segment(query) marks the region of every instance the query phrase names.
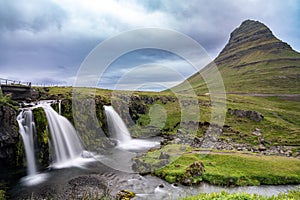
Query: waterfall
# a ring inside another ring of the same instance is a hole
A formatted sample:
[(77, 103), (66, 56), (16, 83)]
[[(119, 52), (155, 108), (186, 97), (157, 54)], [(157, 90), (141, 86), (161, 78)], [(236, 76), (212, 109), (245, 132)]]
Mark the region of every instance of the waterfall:
[(112, 106), (104, 106), (105, 113), (107, 118), (108, 127), (110, 135), (110, 136), (118, 141), (118, 145), (117, 146), (122, 149), (131, 150), (138, 150), (150, 148), (156, 146), (158, 146), (160, 143), (156, 141), (150, 141), (139, 139), (132, 139), (130, 133), (127, 128), (126, 125), (119, 115), (114, 109)]
[(19, 132), (21, 135), (23, 141), (27, 163), (27, 173), (30, 177), (31, 176), (35, 175), (37, 172), (35, 159), (34, 150), (33, 134), (35, 131), (35, 124), (33, 119), (33, 115), (31, 110), (22, 110), (20, 114), (17, 116), (17, 120), (19, 127)]
[(67, 162), (76, 158), (80, 157), (80, 156), (84, 150), (84, 149), (75, 129), (69, 121), (64, 117), (60, 115), (48, 104), (44, 104), (40, 106), (45, 110), (43, 111), (45, 111), (49, 126), (51, 137), (51, 141), (53, 145), (55, 154), (55, 163), (53, 164), (59, 164)]
[(131, 141), (131, 139), (132, 139), (128, 130), (124, 122), (112, 106), (104, 106), (105, 114), (106, 114), (109, 131), (112, 137), (122, 143), (125, 143)]
[(61, 100), (59, 100), (58, 105), (58, 112), (60, 116), (61, 114)]

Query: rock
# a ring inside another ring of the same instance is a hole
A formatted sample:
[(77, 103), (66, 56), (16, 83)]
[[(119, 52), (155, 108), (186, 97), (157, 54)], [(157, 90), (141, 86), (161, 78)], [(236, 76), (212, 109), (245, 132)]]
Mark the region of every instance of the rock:
[(159, 159), (169, 159), (170, 155), (165, 152), (161, 152), (160, 157), (159, 155)]
[(252, 120), (258, 122), (262, 121), (263, 119), (264, 118), (262, 114), (256, 111), (253, 111), (249, 110), (251, 111), (246, 111), (246, 116), (250, 118)]
[[(197, 161), (193, 163), (188, 167), (186, 168), (185, 173), (180, 179), (180, 182), (184, 185), (190, 185), (198, 183), (200, 179), (199, 178), (203, 173), (205, 171), (204, 167), (204, 163), (203, 165), (202, 161)], [(193, 179), (196, 178), (198, 179)]]
[(246, 117), (251, 119), (252, 120), (258, 122), (262, 121), (264, 117), (263, 116), (262, 114), (257, 111), (251, 110), (247, 110), (249, 111), (235, 109), (233, 110), (229, 108), (228, 111), (229, 114), (232, 115), (236, 115), (238, 117), (242, 118), (246, 118)]
[(167, 159), (163, 159), (161, 160), (157, 163), (152, 166), (156, 169), (157, 169), (161, 168), (169, 164), (169, 161)]
[(0, 159), (0, 168), (2, 167), (9, 168), (10, 166), (15, 167), (16, 165), (17, 155), (18, 149), (17, 144), (20, 140), (16, 118), (16, 111), (12, 108), (8, 106), (0, 106)]
[(261, 133), (257, 131), (252, 132), (252, 134), (256, 136), (261, 136)]
[(127, 190), (122, 190), (118, 192), (116, 198), (118, 200), (129, 200), (135, 197), (135, 193), (131, 191)]
[(259, 151), (266, 151), (266, 147), (264, 145), (260, 144), (258, 148)]
[(195, 162), (189, 166), (186, 170), (186, 174), (187, 174), (193, 177), (197, 176), (201, 176), (204, 171), (205, 171), (203, 162), (201, 161), (197, 161)]
[(161, 102), (164, 104), (165, 104), (169, 101), (168, 100), (166, 97), (162, 96), (163, 97), (160, 97)]
[(181, 143), (181, 139), (180, 138), (176, 138), (174, 141), (175, 144), (180, 144)]

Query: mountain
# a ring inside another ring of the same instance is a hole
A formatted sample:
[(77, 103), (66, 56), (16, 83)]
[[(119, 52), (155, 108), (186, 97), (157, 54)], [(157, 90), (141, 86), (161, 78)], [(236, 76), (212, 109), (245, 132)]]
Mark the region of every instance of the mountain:
[[(230, 39), (224, 48), (215, 59), (214, 62), (217, 66), (222, 76), (227, 93), (296, 93), (300, 93), (300, 54), (292, 49), (287, 43), (283, 42), (274, 36), (272, 32), (267, 26), (260, 22), (252, 20), (246, 20), (230, 34)], [(206, 85), (202, 77), (198, 72), (185, 80), (190, 83), (198, 95), (207, 92)], [(185, 84), (182, 83), (171, 89), (182, 92), (186, 91)], [(212, 65), (208, 65), (199, 72), (201, 73), (209, 69)]]

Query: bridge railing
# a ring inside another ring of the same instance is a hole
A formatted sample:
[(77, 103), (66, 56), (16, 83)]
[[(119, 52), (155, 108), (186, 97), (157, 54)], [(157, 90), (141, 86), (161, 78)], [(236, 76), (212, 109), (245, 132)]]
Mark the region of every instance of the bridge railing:
[(8, 85), (24, 86), (31, 87), (31, 82), (25, 82), (13, 80), (6, 79), (0, 78), (0, 85), (6, 85), (10, 86)]

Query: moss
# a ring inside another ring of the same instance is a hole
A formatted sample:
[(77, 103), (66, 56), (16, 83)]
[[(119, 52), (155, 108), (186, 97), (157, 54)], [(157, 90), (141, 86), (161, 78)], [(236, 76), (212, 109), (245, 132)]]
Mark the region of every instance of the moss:
[[(195, 151), (190, 148), (180, 151), (180, 145), (167, 145), (161, 149), (147, 152), (149, 153), (135, 159), (135, 163), (137, 163), (141, 166), (147, 165), (153, 173), (171, 183), (178, 182), (188, 185), (193, 184), (197, 184), (203, 180), (212, 184), (217, 185), (229, 186), (234, 185), (242, 186), (247, 185), (263, 185), (296, 184), (300, 184), (300, 160), (295, 158), (290, 158), (275, 156), (264, 156), (257, 154), (247, 154), (230, 151), (213, 151), (209, 154), (205, 154), (197, 153), (200, 150)], [(166, 152), (171, 156), (167, 159), (169, 164), (159, 168), (155, 168), (156, 164), (159, 160), (158, 158), (162, 151)], [(191, 169), (199, 169), (199, 171)], [(196, 165), (195, 163), (200, 163)]]
[(212, 192), (214, 193), (200, 193), (199, 195), (195, 196), (190, 196), (179, 199), (182, 200), (218, 200), (222, 199), (231, 200), (288, 200), (286, 199), (292, 200), (296, 200), (300, 199), (300, 190), (298, 189), (294, 190), (292, 190), (287, 193), (280, 193), (280, 194), (276, 196), (274, 195), (270, 197), (268, 197), (256, 194), (248, 194), (243, 192), (241, 193), (230, 193), (223, 191), (218, 193)]
[(117, 193), (117, 198), (115, 199), (120, 200), (129, 200), (135, 197), (135, 193), (131, 191), (127, 190), (122, 190)]
[(16, 145), (16, 166), (19, 167), (24, 167), (25, 161), (25, 152), (23, 142), (21, 135), (19, 135), (19, 139)]
[(0, 190), (0, 200), (5, 200), (6, 198), (6, 192), (4, 190)]
[(37, 142), (37, 160), (38, 162), (43, 168), (48, 166), (50, 162), (49, 159), (49, 146), (48, 141), (49, 135), (48, 128), (48, 124), (45, 112), (44, 112), (43, 108), (34, 108), (33, 111), (34, 119), (36, 127), (36, 132), (35, 139)]

